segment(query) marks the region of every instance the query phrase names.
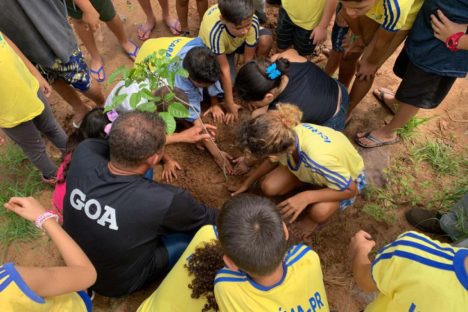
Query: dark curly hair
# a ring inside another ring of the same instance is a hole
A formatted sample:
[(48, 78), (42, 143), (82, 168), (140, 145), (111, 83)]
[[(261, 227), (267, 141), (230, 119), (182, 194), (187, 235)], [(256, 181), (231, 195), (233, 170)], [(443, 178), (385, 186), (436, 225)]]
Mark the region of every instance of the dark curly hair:
[(199, 83), (203, 83), (212, 84), (220, 79), (220, 67), (215, 54), (209, 49), (205, 47), (195, 47), (190, 50), (187, 54), (183, 61), (183, 66), (188, 72), (190, 78)]
[(192, 291), (191, 297), (196, 298), (205, 297), (207, 301), (202, 311), (203, 312), (213, 310), (218, 312), (219, 309), (214, 296), (214, 281), (217, 271), (223, 267), (224, 267), (223, 252), (218, 241), (213, 241), (197, 248), (188, 260), (188, 263), (184, 266), (189, 270), (189, 275), (193, 275), (195, 277), (188, 286)]

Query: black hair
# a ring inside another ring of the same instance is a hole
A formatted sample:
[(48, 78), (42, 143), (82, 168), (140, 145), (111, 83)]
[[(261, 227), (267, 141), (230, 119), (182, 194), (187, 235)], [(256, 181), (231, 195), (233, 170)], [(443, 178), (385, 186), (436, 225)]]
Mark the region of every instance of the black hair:
[(281, 74), (274, 79), (270, 79), (265, 71), (272, 63), (264, 61), (251, 61), (242, 66), (238, 73), (235, 81), (234, 90), (241, 100), (246, 101), (261, 101), (269, 91), (280, 85), (282, 75), (286, 74), (290, 64), (289, 60), (283, 58), (279, 58), (274, 63)]
[(288, 244), (283, 227), (283, 222), (279, 212), (273, 202), (266, 198), (250, 194), (242, 194), (232, 198), (225, 203), (218, 216), (217, 222), (219, 242), (224, 253), (227, 256), (242, 270), (248, 273), (264, 276), (272, 273), (281, 263), (288, 248)]
[(183, 61), (183, 66), (188, 72), (190, 78), (197, 82), (201, 83), (205, 83), (212, 84), (219, 80), (220, 76), (220, 67), (215, 55), (211, 50), (205, 47), (195, 47), (190, 50), (185, 57)]
[(245, 20), (252, 17), (254, 13), (254, 6), (252, 0), (218, 0), (218, 6), (223, 19), (235, 25), (239, 25)]
[[(66, 151), (64, 156), (74, 152), (75, 148), (84, 140), (89, 138), (93, 138), (102, 139), (106, 138), (106, 134), (104, 131), (105, 126), (110, 122), (107, 116), (104, 112), (103, 108), (94, 108), (85, 115), (78, 129), (75, 130), (69, 137), (67, 142)], [(66, 176), (70, 162), (65, 163), (62, 177), (57, 183), (61, 183), (65, 182)]]
[(159, 115), (153, 113), (136, 111), (131, 111), (119, 115), (113, 125), (109, 135), (110, 157), (111, 161), (133, 168), (139, 166), (142, 162), (162, 149), (166, 141), (165, 124)]

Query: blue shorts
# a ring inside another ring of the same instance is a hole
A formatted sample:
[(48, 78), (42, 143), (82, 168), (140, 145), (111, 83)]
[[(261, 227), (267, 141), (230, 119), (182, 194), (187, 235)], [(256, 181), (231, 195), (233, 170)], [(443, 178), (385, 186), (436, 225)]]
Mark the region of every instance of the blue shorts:
[[(361, 193), (362, 191), (366, 186), (366, 179), (364, 171), (359, 174), (359, 175), (354, 181), (356, 184), (358, 191), (358, 193)], [(341, 210), (345, 210), (348, 207), (353, 205), (356, 199), (356, 197), (354, 197), (352, 198), (340, 201), (340, 205), (339, 209)]]
[(332, 49), (337, 52), (344, 52), (343, 43), (344, 40), (349, 30), (349, 27), (343, 27), (339, 26), (335, 23), (333, 26), (332, 30), (331, 39), (332, 45)]

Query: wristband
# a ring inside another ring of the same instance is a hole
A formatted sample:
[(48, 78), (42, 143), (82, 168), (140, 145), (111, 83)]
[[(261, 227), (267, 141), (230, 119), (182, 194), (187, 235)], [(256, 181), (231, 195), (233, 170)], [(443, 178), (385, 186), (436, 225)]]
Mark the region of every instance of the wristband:
[(459, 42), (460, 38), (465, 34), (462, 32), (458, 32), (448, 37), (445, 43), (447, 48), (452, 52), (455, 52), (459, 50), (458, 47)]
[(49, 219), (54, 218), (58, 223), (58, 215), (49, 211), (46, 212), (36, 218), (35, 222), (34, 222), (36, 227), (42, 230), (43, 230), (42, 226), (45, 221)]

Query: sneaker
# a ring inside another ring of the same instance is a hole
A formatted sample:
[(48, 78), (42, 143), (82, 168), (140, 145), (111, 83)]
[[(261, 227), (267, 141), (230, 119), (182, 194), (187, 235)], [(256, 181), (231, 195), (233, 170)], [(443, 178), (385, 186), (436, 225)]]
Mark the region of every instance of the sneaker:
[(411, 225), (420, 230), (425, 232), (430, 233), (441, 235), (446, 234), (440, 226), (440, 218), (443, 216), (439, 212), (431, 210), (419, 208), (418, 207), (410, 209), (412, 210), (407, 211), (405, 215), (407, 220)]

